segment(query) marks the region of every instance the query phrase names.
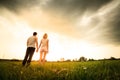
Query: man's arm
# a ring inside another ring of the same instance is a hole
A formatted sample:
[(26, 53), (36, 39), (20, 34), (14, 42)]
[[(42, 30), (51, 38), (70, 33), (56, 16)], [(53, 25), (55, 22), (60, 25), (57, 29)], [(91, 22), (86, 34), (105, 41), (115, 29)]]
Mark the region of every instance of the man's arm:
[(27, 38), (27, 45), (28, 47), (29, 40)]
[(36, 52), (38, 52), (38, 38), (37, 37), (35, 38), (36, 48), (37, 48)]

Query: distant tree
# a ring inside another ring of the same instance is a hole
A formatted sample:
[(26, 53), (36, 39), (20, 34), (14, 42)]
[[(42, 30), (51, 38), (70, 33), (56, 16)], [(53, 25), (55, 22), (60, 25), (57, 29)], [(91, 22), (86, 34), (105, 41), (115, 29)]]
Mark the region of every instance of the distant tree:
[(11, 59), (11, 61), (20, 61), (17, 59)]
[(86, 58), (82, 56), (83, 57), (80, 57), (78, 61), (87, 61), (87, 58)]
[(114, 57), (110, 57), (110, 60), (116, 60), (116, 58)]
[(87, 61), (96, 61), (94, 59), (90, 59)]
[(75, 59), (72, 60), (73, 62), (78, 61), (76, 57)]
[(70, 59), (68, 59), (64, 61), (68, 62), (72, 62), (71, 61)]

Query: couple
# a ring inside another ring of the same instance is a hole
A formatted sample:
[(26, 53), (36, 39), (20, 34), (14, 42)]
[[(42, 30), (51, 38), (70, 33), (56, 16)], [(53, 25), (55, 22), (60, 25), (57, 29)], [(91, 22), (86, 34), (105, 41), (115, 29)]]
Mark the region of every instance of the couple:
[[(29, 37), (27, 41), (27, 48), (25, 56), (23, 62), (22, 60), (22, 64), (24, 67), (27, 63), (27, 66), (29, 66), (32, 59), (33, 54), (34, 54), (36, 48), (36, 51), (37, 53), (40, 47), (40, 57), (39, 61), (43, 63), (45, 63), (46, 54), (48, 53), (48, 48), (49, 40), (47, 38), (48, 36), (46, 32), (43, 36), (43, 39), (41, 39), (39, 47), (38, 48), (38, 43), (37, 32), (33, 32), (33, 36)], [(42, 58), (43, 56), (43, 60)]]

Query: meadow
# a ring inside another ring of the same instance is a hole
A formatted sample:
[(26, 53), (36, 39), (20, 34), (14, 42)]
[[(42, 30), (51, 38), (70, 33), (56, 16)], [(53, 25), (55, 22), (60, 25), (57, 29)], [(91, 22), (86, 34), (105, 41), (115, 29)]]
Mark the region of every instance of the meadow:
[(120, 60), (105, 60), (101, 61), (95, 61), (79, 62), (46, 62), (46, 64), (45, 65), (41, 65), (37, 62), (32, 62), (30, 66), (28, 67), (22, 67), (21, 62), (22, 61), (0, 61), (0, 80), (120, 80)]

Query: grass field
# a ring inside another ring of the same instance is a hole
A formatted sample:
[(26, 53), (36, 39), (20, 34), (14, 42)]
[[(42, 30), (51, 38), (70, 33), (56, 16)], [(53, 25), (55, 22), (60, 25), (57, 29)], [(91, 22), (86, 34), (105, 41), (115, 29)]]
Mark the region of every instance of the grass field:
[(120, 80), (120, 60), (108, 60), (104, 61), (96, 61), (80, 62), (48, 62), (44, 65), (37, 64), (39, 63), (37, 62), (32, 62), (30, 66), (28, 67), (22, 67), (21, 62), (11, 61), (0, 61), (0, 80)]

